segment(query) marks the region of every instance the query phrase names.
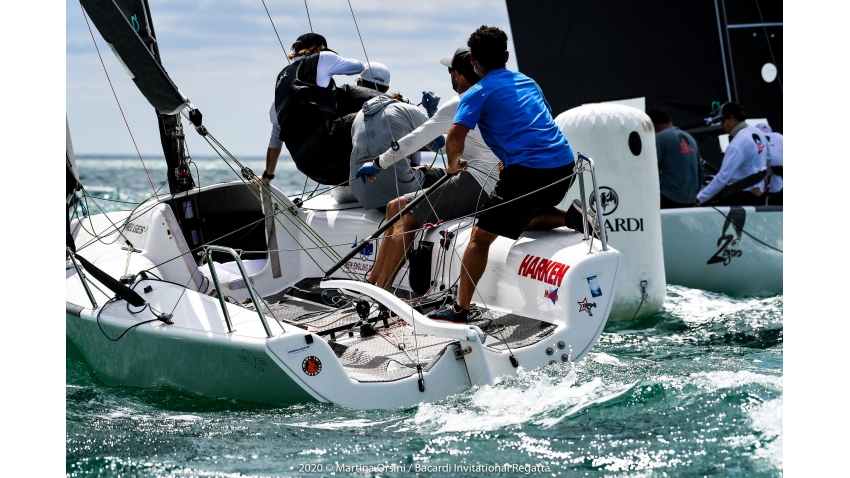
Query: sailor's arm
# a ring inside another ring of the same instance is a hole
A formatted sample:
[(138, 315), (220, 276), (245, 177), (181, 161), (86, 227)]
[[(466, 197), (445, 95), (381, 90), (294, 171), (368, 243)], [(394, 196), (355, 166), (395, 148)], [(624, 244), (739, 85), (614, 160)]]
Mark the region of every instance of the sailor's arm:
[[(265, 171), (261, 180), (265, 185), (269, 185), (272, 179), (266, 176), (273, 177), (276, 167), (283, 145), (283, 141), (279, 139), (280, 133), (280, 126), (277, 122), (275, 110), (274, 106), (274, 102), (272, 102), (269, 113), (272, 129), (267, 150)], [(258, 188), (259, 184), (255, 179), (252, 183), (253, 188)]]
[(335, 53), (323, 50), (320, 54), (317, 69), (317, 85), (324, 87), (328, 86), (333, 75), (354, 75), (359, 73), (364, 70), (364, 65), (358, 60), (345, 58), (341, 57)]
[(733, 173), (739, 168), (744, 156), (744, 155), (738, 147), (729, 145), (724, 156), (721, 168), (709, 184), (698, 193), (696, 198), (698, 203), (703, 203), (709, 200), (722, 190), (730, 181)]
[(467, 161), (461, 158), (465, 144), (465, 140), (470, 128), (460, 123), (454, 123), (451, 127), (448, 132), (446, 143), (447, 158), (447, 166), (445, 170), (447, 174), (454, 174), (459, 171), (468, 169)]
[(380, 155), (378, 159), (380, 167), (384, 169), (430, 144), (439, 136), (446, 133), (452, 123), (453, 115), (439, 115), (439, 112), (431, 118), (411, 132), (402, 138), (398, 140), (399, 150), (395, 151), (389, 149)]

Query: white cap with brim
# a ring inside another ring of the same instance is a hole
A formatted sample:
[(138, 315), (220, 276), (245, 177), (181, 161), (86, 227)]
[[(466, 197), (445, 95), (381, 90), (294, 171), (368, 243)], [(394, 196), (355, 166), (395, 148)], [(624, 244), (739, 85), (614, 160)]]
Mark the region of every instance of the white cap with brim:
[(362, 72), (360, 74), (360, 79), (384, 86), (389, 86), (390, 80), (390, 73), (388, 68), (384, 64), (376, 62), (369, 62)]

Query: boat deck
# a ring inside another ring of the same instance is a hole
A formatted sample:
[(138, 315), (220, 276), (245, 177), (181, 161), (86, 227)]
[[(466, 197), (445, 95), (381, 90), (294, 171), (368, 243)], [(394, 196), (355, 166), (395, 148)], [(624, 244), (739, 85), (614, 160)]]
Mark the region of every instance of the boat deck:
[[(459, 347), (458, 340), (417, 333), (412, 326), (394, 316), (390, 317), (381, 314), (377, 307), (372, 307), (364, 321), (353, 304), (367, 297), (356, 297), (339, 307), (333, 307), (280, 293), (264, 298), (273, 315), (285, 327), (298, 326), (322, 336), (331, 346), (352, 379), (362, 382), (381, 382), (399, 380), (415, 374), (417, 362), (421, 364), (426, 373), (445, 352), (453, 353)], [(516, 349), (534, 344), (553, 334), (557, 326), (551, 323), (509, 313), (481, 308), (476, 308), (472, 310), (470, 324), (478, 326), (487, 336), (484, 345), (488, 349), (501, 352), (509, 348)]]

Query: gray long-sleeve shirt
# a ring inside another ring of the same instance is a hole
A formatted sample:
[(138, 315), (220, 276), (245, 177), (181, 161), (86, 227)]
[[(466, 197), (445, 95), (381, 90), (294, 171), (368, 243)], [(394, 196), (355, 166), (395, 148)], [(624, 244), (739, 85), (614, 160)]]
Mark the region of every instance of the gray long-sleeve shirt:
[[(366, 102), (356, 116), (352, 126), (352, 151), (350, 159), (350, 177), (354, 177), (358, 169), (363, 165), (370, 162), (390, 148), (393, 137), (397, 140), (402, 138), (424, 123), (428, 118), (416, 107), (381, 95)], [(376, 181), (363, 183), (360, 179), (354, 179), (349, 184), (351, 191), (365, 209), (373, 209), (386, 206), (390, 201), (403, 195), (418, 190), (424, 173), (418, 170), (412, 170), (408, 159), (397, 162), (376, 175)]]
[(671, 126), (656, 134), (656, 148), (657, 152), (660, 189), (661, 194), (673, 201), (685, 204), (693, 204), (705, 178), (701, 163), (697, 145), (693, 137), (675, 126)]

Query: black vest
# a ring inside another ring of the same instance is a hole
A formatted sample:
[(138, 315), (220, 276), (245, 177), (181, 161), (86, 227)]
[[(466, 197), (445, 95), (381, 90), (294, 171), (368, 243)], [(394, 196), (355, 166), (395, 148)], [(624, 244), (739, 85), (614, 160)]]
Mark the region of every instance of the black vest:
[(314, 113), (309, 115), (331, 119), (336, 116), (336, 86), (332, 78), (327, 88), (316, 85), (316, 79), (319, 55), (316, 53), (286, 67), (279, 73), (275, 88), (275, 107), (278, 121), (283, 132), (284, 125), (290, 121), (303, 121), (305, 113)]

